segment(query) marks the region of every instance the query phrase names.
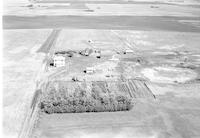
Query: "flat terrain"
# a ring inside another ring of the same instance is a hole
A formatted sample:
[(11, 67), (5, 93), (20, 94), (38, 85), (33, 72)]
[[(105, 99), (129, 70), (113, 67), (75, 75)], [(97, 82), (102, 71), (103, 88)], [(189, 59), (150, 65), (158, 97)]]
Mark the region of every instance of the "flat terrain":
[[(3, 16), (3, 27), (6, 29), (32, 29), (53, 28), (69, 28), (90, 29), (113, 29), (118, 30), (116, 29), (129, 30), (163, 30), (168, 31), (189, 32), (200, 32), (199, 23), (199, 18), (176, 17), (154, 17), (136, 16), (138, 17), (130, 16), (121, 16), (123, 17), (117, 16), (83, 16), (47, 16), (27, 17), (7, 16)], [(191, 24), (196, 21), (197, 21), (196, 24)], [(185, 21), (185, 24), (184, 22), (180, 21)]]
[[(86, 30), (80, 29), (62, 29), (56, 39), (55, 44), (50, 50), (50, 52), (60, 50), (73, 50), (78, 51), (87, 48), (97, 48), (101, 49), (104, 57), (100, 60), (94, 60), (94, 57), (75, 57), (71, 59), (71, 65), (70, 70), (66, 66), (66, 72), (62, 73), (62, 69), (56, 70), (61, 73), (61, 76), (57, 75), (56, 79), (65, 79), (70, 78), (70, 73), (81, 73), (86, 65), (93, 65), (105, 70), (120, 65), (125, 76), (142, 77), (150, 80), (149, 87), (156, 96), (156, 100), (146, 99), (139, 99), (135, 107), (130, 112), (108, 113), (60, 114), (51, 115), (41, 114), (40, 119), (33, 132), (33, 136), (40, 137), (77, 137), (81, 136), (84, 137), (88, 136), (95, 137), (132, 137), (137, 135), (137, 137), (166, 137), (170, 136), (175, 137), (199, 137), (199, 98), (199, 55), (199, 33), (170, 32), (158, 31), (141, 31), (119, 30), (96, 30), (90, 29)], [(7, 91), (4, 95), (4, 112), (5, 116), (4, 123), (4, 131), (9, 137), (18, 135), (27, 111), (28, 111), (31, 100), (35, 90), (35, 84), (34, 80), (38, 80), (41, 76), (35, 75), (40, 73), (44, 56), (35, 52), (48, 52), (49, 48), (39, 51), (40, 47), (43, 47), (46, 42), (53, 31), (51, 30), (35, 30), (29, 29), (27, 30), (4, 30), (5, 45), (4, 48), (4, 71), (4, 91)], [(122, 51), (130, 47), (136, 52), (133, 56), (121, 56), (120, 60), (120, 64), (110, 60), (116, 51)], [(91, 74), (88, 78), (100, 80), (100, 77), (104, 76), (101, 71), (99, 77)], [(186, 67), (178, 66), (186, 57), (188, 58), (188, 62), (184, 63)], [(138, 64), (136, 60), (139, 56), (142, 62)], [(92, 44), (88, 44), (88, 40), (93, 40)], [(176, 82), (184, 83), (185, 81), (190, 83), (186, 84), (180, 84)], [(16, 125), (10, 124), (14, 121)], [(26, 80), (30, 80), (28, 84)], [(150, 73), (154, 76), (149, 76)], [(13, 66), (15, 70), (13, 73)]]
[(3, 99), (3, 121), (5, 137), (18, 137), (19, 133), (20, 132), (28, 110), (29, 110), (31, 101), (36, 88), (36, 83), (38, 75), (41, 69), (42, 61), (44, 56), (36, 54), (36, 50), (40, 47), (49, 34), (50, 30), (4, 30), (3, 34), (4, 39), (3, 54), (4, 52), (3, 59), (3, 92), (4, 90)]
[[(72, 138), (79, 137), (83, 138), (88, 137), (93, 137), (98, 138), (103, 137), (108, 138), (112, 137), (141, 138), (158, 138), (156, 137), (163, 138), (169, 137), (178, 138), (198, 138), (200, 135), (200, 127), (199, 125), (200, 121), (199, 116), (200, 112), (199, 107), (200, 104), (199, 99), (199, 93), (197, 97), (199, 86), (198, 84), (195, 85), (189, 85), (194, 91), (189, 90), (188, 85), (180, 86), (174, 86), (173, 89), (179, 89), (180, 94), (184, 94), (181, 89), (187, 89), (184, 92), (185, 96), (180, 96), (178, 93), (175, 97), (173, 90), (165, 94), (157, 95), (157, 100), (153, 101), (149, 100), (141, 101), (129, 112), (105, 113), (92, 113), (70, 114), (65, 114), (61, 115), (57, 114), (49, 115), (43, 115), (40, 121), (37, 131), (35, 135), (42, 138), (50, 138), (61, 137), (65, 138), (72, 137)], [(186, 93), (193, 93), (194, 95), (188, 97)]]
[[(9, 1), (4, 8), (3, 23), (4, 41), (3, 54), (3, 89), (4, 93), (3, 97), (4, 127), (4, 137), (14, 138), (25, 135), (36, 138), (69, 138), (78, 137), (83, 138), (87, 137), (96, 138), (100, 137), (113, 138), (120, 137), (130, 138), (199, 138), (200, 136), (200, 65), (200, 14), (199, 1), (187, 0), (181, 1), (171, 0), (173, 1), (163, 0), (162, 3), (150, 0), (146, 1), (133, 1), (95, 0), (77, 1), (60, 0), (55, 2), (55, 0), (43, 0), (32, 5), (27, 0)], [(156, 98), (142, 96), (138, 97), (131, 96), (136, 103), (131, 111), (121, 112), (115, 112), (63, 114), (47, 114), (35, 111), (29, 125), (29, 118), (30, 108), (34, 101), (41, 102), (33, 96), (38, 94), (38, 88), (43, 88), (48, 81), (71, 81), (73, 76), (78, 76), (81, 81), (109, 81), (137, 79), (144, 79), (145, 83), (136, 81), (134, 87), (132, 82), (127, 85), (133, 96), (136, 92), (140, 95), (139, 89), (141, 85), (145, 86)], [(55, 52), (60, 50), (72, 50), (78, 52), (72, 57), (66, 57), (66, 67), (54, 68), (49, 65), (50, 56)], [(83, 56), (77, 53), (85, 48), (100, 49), (102, 53), (102, 57), (97, 59), (94, 53), (89, 56)], [(96, 69), (94, 74), (86, 74), (82, 71), (87, 67), (92, 67)], [(129, 48), (134, 52), (126, 55), (122, 53)]]
[(6, 15), (26, 16), (53, 15), (64, 15), (76, 15), (86, 16), (84, 15), (91, 16), (115, 16), (113, 15), (122, 16), (128, 15), (131, 16), (173, 16), (177, 17), (178, 16), (195, 17), (199, 16), (199, 12), (200, 12), (198, 4), (191, 5), (187, 5), (169, 4), (158, 2), (138, 2), (116, 1), (97, 1), (99, 2), (93, 1), (66, 1), (59, 3), (59, 0), (58, 2), (52, 1), (41, 1), (31, 6), (27, 3), (16, 4), (12, 5), (8, 5), (4, 11), (5, 16)]
[[(80, 80), (97, 80), (115, 80), (122, 74), (127, 77), (130, 78), (140, 77), (149, 79), (152, 81), (165, 81), (169, 82), (190, 80), (190, 77), (194, 79), (199, 77), (199, 60), (200, 60), (198, 56), (200, 54), (199, 50), (199, 46), (197, 42), (199, 42), (199, 33), (166, 32), (160, 31), (139, 31), (117, 30), (81, 30), (77, 29), (73, 30), (66, 30), (62, 29), (55, 45), (51, 50), (51, 54), (57, 51), (67, 50), (80, 51), (86, 48), (95, 48), (101, 50), (102, 54), (102, 58), (100, 59), (95, 58), (95, 54), (88, 57), (85, 57), (78, 54), (75, 54), (73, 58), (66, 58), (66, 67), (55, 72), (59, 74), (55, 76), (56, 79), (61, 79), (65, 80), (70, 81), (73, 76), (79, 76)], [(95, 75), (86, 75), (83, 71), (88, 67), (92, 67), (97, 70)], [(116, 54), (116, 51), (124, 51), (127, 49), (131, 49), (136, 52), (131, 55)], [(167, 77), (164, 72), (171, 72), (171, 75)], [(112, 61), (113, 57), (119, 59), (119, 61)], [(113, 75), (113, 78), (106, 78), (107, 75)], [(182, 64), (187, 57), (188, 62)], [(88, 40), (94, 41), (90, 44)], [(140, 59), (140, 63), (136, 62)], [(161, 77), (156, 77), (156, 74)], [(191, 70), (190, 68), (195, 67)], [(53, 79), (54, 77), (50, 78)]]
[(200, 23), (199, 21), (200, 11), (199, 7), (188, 5), (182, 6), (173, 4), (159, 3), (132, 2), (128, 3), (124, 1), (99, 1), (95, 3), (97, 1), (81, 1), (83, 2), (78, 1), (74, 2), (70, 1), (64, 1), (64, 3), (56, 3), (53, 1), (42, 1), (31, 6), (27, 3), (23, 3), (9, 6), (4, 10), (3, 23), (3, 28), (8, 29), (23, 29), (58, 28), (69, 28), (92, 29), (109, 29), (140, 30), (167, 30), (171, 31), (194, 32), (199, 32), (199, 27)]
[[(87, 48), (97, 48), (102, 50), (103, 59), (96, 59), (92, 56), (86, 57), (80, 57), (80, 55), (76, 55), (72, 58), (68, 58), (67, 61), (70, 65), (59, 69), (50, 69), (48, 73), (57, 75), (52, 76), (49, 80), (69, 80), (73, 76), (82, 76), (87, 80), (106, 80), (105, 76), (106, 70), (120, 68), (119, 74), (123, 74), (127, 78), (141, 77), (149, 80), (147, 84), (157, 99), (149, 98), (138, 98), (136, 104), (131, 111), (126, 112), (104, 113), (88, 113), (66, 114), (54, 114), (50, 115), (42, 113), (33, 133), (33, 137), (50, 138), (61, 137), (65, 138), (70, 137), (141, 137), (155, 137), (163, 138), (167, 137), (184, 138), (196, 138), (200, 136), (199, 116), (200, 114), (200, 96), (199, 91), (200, 85), (198, 80), (200, 71), (199, 68), (199, 60), (200, 56), (198, 43), (200, 39), (199, 33), (168, 32), (160, 31), (141, 31), (119, 30), (85, 30), (73, 29), (75, 30), (62, 29), (55, 45), (51, 50), (55, 52), (61, 50), (71, 50), (78, 51)], [(121, 60), (117, 61), (110, 60), (116, 51), (122, 51), (127, 48), (131, 48), (135, 51), (133, 55), (126, 55), (116, 56)], [(84, 75), (83, 71), (86, 66), (98, 67), (101, 71), (90, 75)], [(184, 63), (188, 67), (183, 67), (179, 66), (187, 56), (188, 62)], [(87, 40), (91, 40), (94, 42), (89, 44)], [(139, 64), (137, 61), (138, 57), (141, 61)], [(192, 65), (195, 68), (191, 69)], [(111, 74), (116, 71), (110, 72)]]

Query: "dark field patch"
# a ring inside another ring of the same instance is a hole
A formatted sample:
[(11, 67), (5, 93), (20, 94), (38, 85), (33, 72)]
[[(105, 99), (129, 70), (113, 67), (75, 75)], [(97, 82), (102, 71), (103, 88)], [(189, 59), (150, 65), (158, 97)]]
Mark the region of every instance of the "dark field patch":
[(103, 29), (124, 30), (163, 30), (167, 31), (188, 32), (200, 32), (200, 28), (186, 24), (183, 24), (178, 21), (181, 20), (188, 20), (186, 21), (195, 20), (199, 20), (199, 17), (169, 17), (165, 16), (161, 17), (153, 16), (103, 16), (37, 16), (31, 17), (11, 16), (3, 16), (3, 28), (6, 29), (31, 29), (52, 28), (69, 28), (90, 29)]

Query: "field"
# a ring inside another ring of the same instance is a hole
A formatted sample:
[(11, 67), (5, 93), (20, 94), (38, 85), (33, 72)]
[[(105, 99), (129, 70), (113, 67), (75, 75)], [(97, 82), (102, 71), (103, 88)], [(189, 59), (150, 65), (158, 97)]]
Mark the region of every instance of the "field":
[(41, 69), (42, 61), (44, 57), (41, 55), (36, 55), (36, 51), (44, 41), (49, 34), (50, 30), (4, 30), (4, 41), (3, 54), (4, 52), (3, 59), (3, 99), (3, 121), (4, 128), (3, 132), (9, 137), (17, 137), (21, 129), (28, 110), (29, 110), (32, 99), (35, 91), (37, 78), (39, 73)]
[[(27, 2), (11, 5), (7, 4), (7, 9), (4, 10), (4, 14), (8, 15), (12, 15), (19, 16), (19, 15), (26, 16), (35, 16), (33, 15), (42, 16), (50, 16), (48, 15), (58, 16), (65, 15), (65, 16), (69, 15), (84, 16), (135, 16), (172, 16), (179, 17), (177, 16), (192, 17), (198, 17), (200, 11), (198, 6), (199, 2), (197, 2), (194, 4), (189, 4), (184, 6), (174, 3), (169, 4), (165, 3), (162, 3), (158, 1), (156, 2), (151, 2), (147, 3), (143, 2), (112, 1), (98, 1), (100, 2), (94, 1), (79, 2), (69, 1), (62, 1), (60, 4), (59, 1), (41, 1), (37, 3), (36, 3), (32, 6)], [(192, 5), (197, 5), (197, 7), (196, 7)]]
[[(4, 95), (4, 111), (6, 119), (4, 122), (5, 127), (4, 129), (5, 133), (9, 132), (9, 136), (18, 135), (22, 124), (18, 123), (25, 119), (26, 113), (29, 109), (28, 105), (31, 103), (35, 89), (35, 82), (26, 83), (28, 79), (47, 82), (50, 80), (59, 82), (70, 81), (73, 76), (79, 76), (79, 79), (85, 79), (89, 82), (93, 80), (102, 84), (108, 84), (111, 90), (116, 93), (124, 94), (133, 98), (134, 106), (129, 112), (101, 113), (82, 113), (78, 115), (68, 114), (56, 114), (48, 115), (44, 113), (39, 113), (39, 118), (33, 130), (32, 136), (43, 137), (54, 137), (58, 135), (67, 137), (85, 135), (96, 136), (133, 136), (133, 133), (129, 133), (130, 128), (139, 137), (145, 137), (149, 136), (156, 137), (156, 135), (163, 137), (170, 135), (177, 137), (190, 136), (199, 136), (197, 123), (193, 123), (199, 121), (197, 117), (199, 115), (198, 108), (199, 104), (198, 100), (199, 96), (199, 46), (198, 48), (199, 37), (199, 33), (164, 32), (160, 31), (145, 31), (99, 30), (80, 30), (76, 29), (72, 30), (61, 30), (56, 40), (48, 43), (48, 37), (54, 31), (50, 30), (15, 30), (5, 31), (4, 35), (6, 39), (5, 43), (4, 52), (7, 56), (3, 58), (7, 63), (4, 67), (4, 91), (7, 91)], [(97, 48), (102, 50), (102, 58), (98, 59), (93, 55), (87, 57), (77, 54), (71, 58), (67, 57), (67, 63), (69, 60), (70, 65), (63, 68), (54, 69), (47, 66), (48, 70), (39, 69), (42, 65), (42, 59), (46, 65), (47, 60), (41, 52), (46, 53), (53, 53), (60, 50), (71, 50), (78, 51), (86, 48)], [(82, 72), (88, 66), (95, 66), (99, 71), (91, 75)], [(38, 75), (31, 73), (33, 76), (14, 75), (13, 66), (17, 72), (33, 72)], [(134, 54), (122, 54), (124, 50), (130, 48), (134, 50)], [(187, 125), (191, 127), (184, 128), (184, 132), (179, 129), (180, 125)], [(18, 38), (23, 36), (24, 39), (23, 44)], [(19, 91), (18, 96), (13, 96), (15, 91)], [(37, 33), (38, 39), (31, 40)], [(31, 86), (29, 88), (25, 87), (21, 87), (22, 84)], [(11, 87), (7, 84), (19, 86), (20, 87)], [(50, 131), (49, 127), (53, 127), (50, 134), (46, 134)], [(88, 44), (88, 40), (93, 40), (92, 44)], [(113, 126), (112, 131), (108, 131), (111, 129), (108, 125)], [(175, 114), (178, 118), (171, 119)], [(109, 84), (111, 80), (115, 80), (114, 83)], [(28, 51), (27, 46), (33, 47)], [(113, 58), (113, 57), (120, 60), (109, 60)], [(106, 132), (99, 133), (99, 129)], [(124, 119), (116, 121), (123, 116)], [(187, 118), (189, 123), (183, 121)], [(119, 82), (124, 80), (126, 81), (120, 84)], [(100, 90), (106, 90), (104, 86)], [(14, 125), (9, 122), (17, 122)], [(155, 116), (155, 112), (160, 114)], [(85, 122), (89, 122), (84, 127)], [(46, 49), (41, 50), (42, 46)], [(73, 122), (74, 117), (77, 121)], [(50, 49), (47, 47), (50, 43)], [(26, 58), (28, 54), (30, 59)], [(33, 60), (35, 64), (32, 67)], [(157, 122), (157, 125), (151, 126)], [(183, 107), (179, 106), (184, 103)], [(55, 45), (51, 47), (51, 43)], [(85, 117), (85, 121), (81, 120)], [(119, 130), (119, 133), (114, 133)], [(91, 120), (94, 118), (98, 120)]]
[[(86, 138), (90, 137), (98, 138), (102, 137), (111, 138), (200, 138), (200, 133), (200, 53), (200, 18), (199, 0), (164, 0), (160, 1), (148, 0), (141, 1), (109, 0), (104, 1), (98, 0), (45, 0), (32, 2), (27, 0), (9, 1), (4, 4), (3, 18), (3, 37), (4, 41), (3, 54), (3, 117), (4, 137), (13, 138)], [(55, 67), (54, 61), (55, 53), (63, 52), (67, 55), (61, 55), (65, 57), (65, 67)], [(89, 51), (88, 55), (83, 51)]]

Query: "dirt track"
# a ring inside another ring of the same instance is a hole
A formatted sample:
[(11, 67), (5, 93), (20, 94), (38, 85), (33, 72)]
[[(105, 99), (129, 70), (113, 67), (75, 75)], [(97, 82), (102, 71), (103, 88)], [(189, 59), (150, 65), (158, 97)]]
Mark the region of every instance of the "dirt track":
[(37, 52), (49, 53), (49, 51), (53, 45), (54, 45), (57, 38), (61, 30), (57, 29), (55, 30), (53, 30), (47, 39)]

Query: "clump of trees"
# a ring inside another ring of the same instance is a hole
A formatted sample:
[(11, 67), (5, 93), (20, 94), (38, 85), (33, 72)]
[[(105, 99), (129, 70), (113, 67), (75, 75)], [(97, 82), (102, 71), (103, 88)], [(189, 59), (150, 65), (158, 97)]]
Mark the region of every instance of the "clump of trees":
[(66, 95), (66, 93), (64, 90), (58, 91), (54, 90), (56, 89), (51, 89), (51, 90), (47, 92), (45, 96), (43, 96), (40, 106), (41, 110), (48, 114), (57, 113), (71, 113), (92, 112), (106, 112), (125, 111), (130, 110), (133, 106), (131, 99), (131, 98), (124, 95), (117, 95), (109, 94), (103, 95), (99, 88), (98, 89), (94, 87), (93, 87), (88, 95), (85, 90), (81, 89), (76, 89), (74, 93)]

